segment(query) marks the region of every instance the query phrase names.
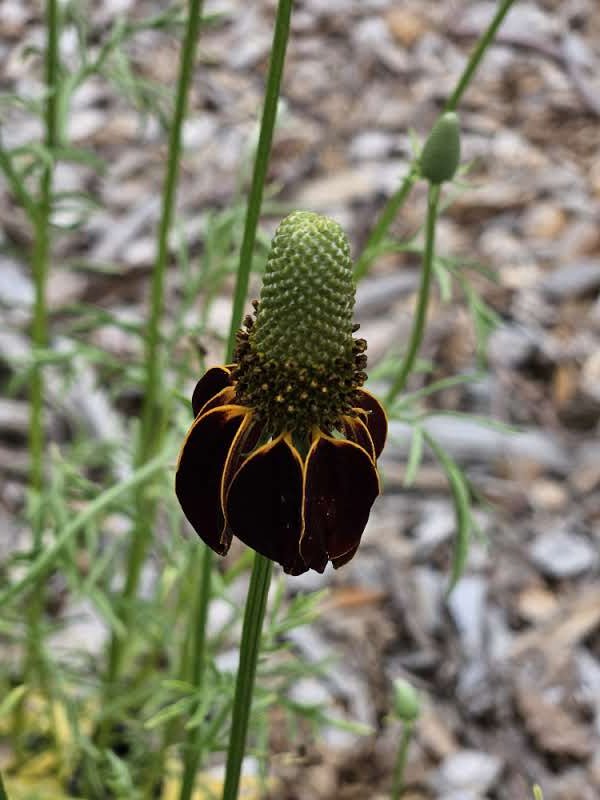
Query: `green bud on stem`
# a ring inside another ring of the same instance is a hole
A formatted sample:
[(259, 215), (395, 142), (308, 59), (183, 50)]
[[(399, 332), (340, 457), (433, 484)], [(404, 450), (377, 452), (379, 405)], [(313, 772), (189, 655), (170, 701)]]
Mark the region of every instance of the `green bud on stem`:
[(394, 682), (394, 709), (399, 719), (405, 723), (412, 723), (417, 719), (420, 713), (420, 703), (418, 695), (413, 686), (405, 680), (399, 679)]
[(427, 139), (420, 157), (420, 171), (422, 176), (433, 184), (439, 184), (453, 179), (460, 161), (460, 130), (458, 116), (453, 112), (448, 112), (441, 115), (434, 125)]

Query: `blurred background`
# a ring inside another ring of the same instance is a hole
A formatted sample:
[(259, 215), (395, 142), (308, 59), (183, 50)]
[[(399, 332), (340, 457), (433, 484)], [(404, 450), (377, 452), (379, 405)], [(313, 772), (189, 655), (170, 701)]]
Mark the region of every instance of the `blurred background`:
[[(472, 266), (468, 286), (454, 280), (451, 294), (435, 289), (422, 356), (430, 366), (411, 378), (410, 391), (455, 375), (473, 377), (427, 397), (425, 427), (465, 471), (473, 489), (475, 531), (465, 576), (445, 601), (455, 518), (445, 475), (427, 453), (411, 487), (404, 486), (411, 425), (395, 419), (381, 464), (385, 485), (356, 558), (342, 570), (285, 579), (289, 595), (328, 587), (329, 594), (317, 621), (288, 635), (298, 657), (308, 662), (335, 659), (326, 676), (301, 678), (294, 696), (374, 728), (371, 737), (326, 726), (318, 739), (300, 734), (290, 741), (272, 710), (271, 765), (280, 782), (273, 798), (384, 798), (398, 742), (399, 726), (389, 719), (391, 681), (403, 676), (422, 690), (423, 707), (407, 767), (407, 800), (522, 800), (539, 781), (548, 800), (594, 800), (600, 797), (600, 21), (597, 0), (516, 2), (461, 104), (462, 160), (472, 167), (445, 195), (450, 202), (438, 223), (437, 250), (459, 270)], [(88, 163), (61, 163), (54, 184), (63, 195), (54, 217), (57, 232), (48, 287), (54, 364), (47, 368), (46, 414), (49, 455), (75, 446), (85, 476), (105, 483), (125, 473), (127, 443), (141, 400), (135, 377), (142, 351), (138, 332), (144, 325), (166, 153), (164, 127), (178, 70), (179, 41), (173, 30), (144, 30), (127, 44), (129, 65), (116, 59), (73, 94), (68, 139), (106, 161), (103, 172)], [(422, 141), (451, 92), (474, 43), (489, 21), (497, 3), (370, 0), (297, 0), (255, 268), (261, 270), (270, 234), (287, 210), (299, 208), (328, 214), (346, 228), (357, 256), (386, 199), (396, 190), (412, 159), (411, 128)], [(181, 393), (188, 397), (205, 364), (221, 363), (243, 221), (243, 206), (260, 115), (276, 2), (206, 1), (210, 24), (202, 33), (184, 139), (184, 154), (166, 298), (168, 334), (175, 333)], [(28, 262), (31, 231), (0, 181), (0, 560), (28, 546), (28, 531), (21, 521), (26, 497), (28, 404), (22, 368), (28, 356), (33, 290)], [(406, 248), (381, 255), (357, 290), (357, 319), (369, 344), (371, 388), (385, 390), (388, 358), (400, 354), (408, 336), (419, 278), (419, 256)], [(27, 98), (38, 94), (44, 32), (39, 2), (4, 0), (0, 5), (0, 80), (3, 91)], [(122, 15), (133, 22), (162, 13), (166, 4), (152, 0), (99, 0), (73, 4), (59, 44), (67, 65), (80, 58), (76, 19), (83, 16), (91, 52)], [(60, 646), (98, 654), (106, 636), (106, 625), (90, 608), (74, 610), (59, 574), (49, 580), (49, 613), (63, 618)], [(40, 122), (26, 110), (6, 105), (0, 118), (3, 147), (16, 147), (42, 138)], [(418, 183), (393, 228), (394, 238), (405, 241), (417, 234), (425, 218), (426, 186)], [(201, 287), (181, 313), (181, 298), (200, 269)], [(475, 415), (519, 427), (516, 432), (482, 423)], [(253, 275), (250, 297), (257, 296), (261, 276)], [(189, 272), (179, 267), (185, 250)]]

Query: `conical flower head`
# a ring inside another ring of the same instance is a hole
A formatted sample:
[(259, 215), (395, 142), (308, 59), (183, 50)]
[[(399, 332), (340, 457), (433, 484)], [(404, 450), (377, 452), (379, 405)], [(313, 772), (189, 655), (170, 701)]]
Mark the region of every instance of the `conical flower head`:
[(380, 490), (376, 462), (385, 444), (387, 423), (384, 409), (373, 395), (362, 388), (367, 360), (365, 340), (353, 338), (354, 291), (347, 238), (335, 222), (313, 213), (297, 212), (282, 221), (273, 240), (260, 301), (255, 304), (256, 317), (248, 316), (238, 334), (233, 363), (210, 368), (197, 384), (191, 400), (195, 418), (182, 447), (176, 475), (176, 492), (187, 518), (206, 544), (222, 556), (228, 551), (234, 536), (294, 575), (313, 569), (322, 573), (328, 562), (338, 569), (356, 554), (372, 505)]
[(338, 359), (352, 353), (352, 318), (355, 296), (348, 239), (340, 226), (334, 220), (311, 212), (297, 211), (285, 218), (276, 231), (267, 264), (253, 339), (254, 348), (261, 356), (283, 363), (291, 360), (299, 366), (330, 366)]
[(365, 381), (366, 341), (353, 338), (352, 316), (355, 296), (348, 239), (336, 221), (315, 213), (302, 211), (290, 214), (279, 226), (273, 239), (255, 320), (246, 319), (246, 330), (238, 339), (236, 380), (238, 396), (264, 420), (269, 433), (275, 435), (284, 430), (294, 431), (298, 439), (306, 438), (313, 427), (333, 431), (341, 418), (355, 406), (355, 391)]

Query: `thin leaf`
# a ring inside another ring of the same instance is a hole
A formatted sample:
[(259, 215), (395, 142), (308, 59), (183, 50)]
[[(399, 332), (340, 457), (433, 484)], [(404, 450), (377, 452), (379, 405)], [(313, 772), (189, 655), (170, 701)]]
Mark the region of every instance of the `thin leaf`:
[(419, 425), (413, 428), (410, 451), (407, 463), (404, 481), (404, 486), (409, 487), (414, 481), (422, 460), (423, 452), (423, 430)]
[(450, 578), (446, 593), (446, 597), (450, 594), (462, 576), (467, 561), (472, 523), (470, 504), (470, 495), (468, 486), (462, 471), (444, 449), (440, 447), (428, 433), (424, 432), (424, 438), (436, 457), (446, 475), (453, 498), (456, 522), (456, 534)]

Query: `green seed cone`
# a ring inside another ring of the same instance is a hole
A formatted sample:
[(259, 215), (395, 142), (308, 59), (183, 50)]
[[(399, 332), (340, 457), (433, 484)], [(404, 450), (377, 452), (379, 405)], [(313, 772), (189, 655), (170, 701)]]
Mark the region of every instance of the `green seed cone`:
[(275, 234), (268, 259), (255, 327), (252, 334), (253, 346), (262, 357), (281, 363), (292, 362), (299, 366), (329, 366), (337, 359), (352, 352), (352, 316), (355, 296), (348, 240), (343, 230), (335, 221), (312, 212), (295, 211), (282, 221)]
[(250, 408), (271, 436), (292, 430), (297, 440), (306, 444), (309, 432), (315, 427), (328, 432), (339, 429), (343, 415), (355, 415), (356, 392), (364, 383), (367, 360), (365, 339), (353, 339), (352, 316), (355, 296), (348, 240), (339, 225), (332, 220), (314, 213), (297, 211), (289, 215), (279, 226), (273, 239), (255, 320), (248, 316), (237, 336), (234, 377), (237, 401)]
[(427, 139), (420, 158), (420, 167), (421, 175), (433, 184), (440, 184), (453, 178), (460, 162), (460, 130), (458, 116), (453, 112), (449, 112), (442, 115), (435, 123)]

